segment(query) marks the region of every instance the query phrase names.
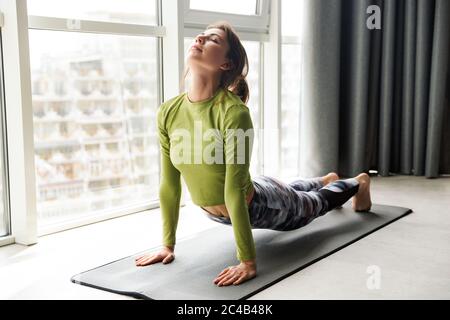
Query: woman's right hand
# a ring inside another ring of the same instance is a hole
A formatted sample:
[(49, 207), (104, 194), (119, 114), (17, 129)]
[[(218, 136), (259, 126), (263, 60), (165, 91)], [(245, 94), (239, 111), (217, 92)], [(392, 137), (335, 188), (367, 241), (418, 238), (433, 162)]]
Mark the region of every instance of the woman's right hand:
[(163, 264), (171, 263), (175, 258), (174, 251), (174, 250), (166, 247), (162, 248), (159, 252), (150, 254), (145, 254), (136, 258), (135, 260), (136, 264), (136, 266), (144, 266), (149, 265), (155, 263), (161, 262), (162, 260)]

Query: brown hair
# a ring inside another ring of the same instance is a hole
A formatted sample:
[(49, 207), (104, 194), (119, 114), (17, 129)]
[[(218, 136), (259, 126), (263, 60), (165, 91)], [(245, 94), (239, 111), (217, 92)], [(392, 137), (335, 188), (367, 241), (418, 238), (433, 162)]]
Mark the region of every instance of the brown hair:
[[(249, 89), (247, 81), (245, 79), (248, 73), (248, 60), (246, 52), (240, 40), (233, 27), (226, 21), (217, 21), (217, 22), (210, 24), (206, 27), (206, 30), (213, 28), (221, 29), (225, 32), (227, 41), (229, 45), (229, 50), (226, 57), (230, 60), (232, 68), (230, 70), (224, 71), (220, 80), (219, 87), (229, 90), (241, 98), (244, 103), (247, 103), (249, 96)], [(184, 81), (189, 71), (188, 67), (186, 66), (182, 81), (184, 87)]]

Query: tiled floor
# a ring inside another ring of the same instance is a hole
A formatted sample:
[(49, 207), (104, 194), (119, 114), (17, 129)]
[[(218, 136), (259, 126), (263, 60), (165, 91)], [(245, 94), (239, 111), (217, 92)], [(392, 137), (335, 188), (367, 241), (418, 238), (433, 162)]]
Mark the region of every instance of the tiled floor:
[[(372, 199), (374, 203), (400, 206), (412, 208), (413, 213), (310, 266), (255, 295), (250, 299), (450, 299), (450, 177), (435, 179), (407, 176), (393, 176), (388, 178), (372, 177)], [(133, 299), (128, 297), (70, 283), (70, 277), (77, 273), (159, 245), (161, 234), (159, 218), (159, 208), (78, 228), (39, 238), (39, 244), (28, 247), (17, 245), (11, 245), (0, 248), (0, 299)], [(216, 223), (205, 217), (202, 210), (191, 203), (181, 209), (178, 236), (179, 240), (204, 229), (216, 226)], [(369, 289), (371, 265), (379, 271), (379, 288)]]

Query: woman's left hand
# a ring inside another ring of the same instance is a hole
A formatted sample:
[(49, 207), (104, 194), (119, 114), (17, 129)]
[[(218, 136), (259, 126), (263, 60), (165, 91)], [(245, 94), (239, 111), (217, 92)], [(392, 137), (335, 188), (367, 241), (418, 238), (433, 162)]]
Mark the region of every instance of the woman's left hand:
[(256, 262), (241, 262), (240, 264), (235, 266), (231, 266), (223, 270), (213, 282), (219, 286), (225, 285), (226, 286), (231, 284), (236, 285), (251, 279), (256, 276)]

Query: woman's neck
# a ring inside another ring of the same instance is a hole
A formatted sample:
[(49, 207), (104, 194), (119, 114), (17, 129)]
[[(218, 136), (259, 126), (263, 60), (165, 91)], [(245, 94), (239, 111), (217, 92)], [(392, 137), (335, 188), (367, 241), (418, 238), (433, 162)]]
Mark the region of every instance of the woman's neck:
[(194, 74), (191, 78), (190, 86), (187, 93), (188, 97), (191, 102), (196, 102), (206, 100), (210, 98), (215, 94), (218, 89), (219, 85), (219, 81), (218, 77), (209, 77), (196, 75)]

